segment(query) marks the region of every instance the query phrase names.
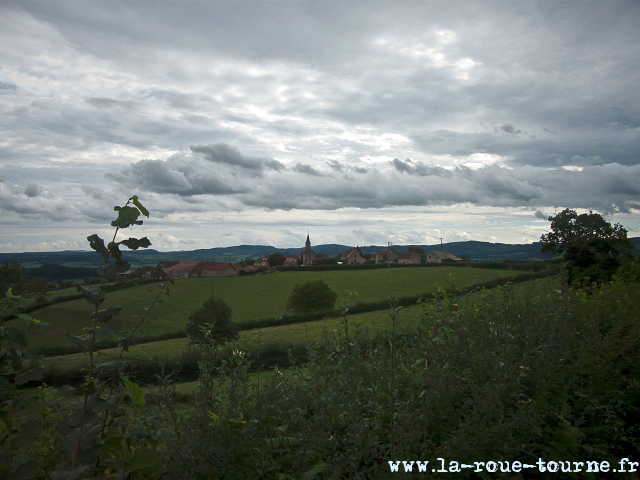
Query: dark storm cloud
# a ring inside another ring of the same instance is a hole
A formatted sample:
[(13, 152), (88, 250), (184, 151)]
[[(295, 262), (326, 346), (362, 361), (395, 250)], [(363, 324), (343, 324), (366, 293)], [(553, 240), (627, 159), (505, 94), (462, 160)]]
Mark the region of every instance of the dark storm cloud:
[(266, 168), (279, 171), (285, 168), (284, 164), (276, 160), (265, 158), (250, 157), (242, 155), (238, 149), (224, 143), (212, 145), (198, 145), (190, 146), (191, 151), (198, 153), (202, 153), (207, 160), (211, 162), (243, 167), (243, 168), (256, 171), (261, 172)]

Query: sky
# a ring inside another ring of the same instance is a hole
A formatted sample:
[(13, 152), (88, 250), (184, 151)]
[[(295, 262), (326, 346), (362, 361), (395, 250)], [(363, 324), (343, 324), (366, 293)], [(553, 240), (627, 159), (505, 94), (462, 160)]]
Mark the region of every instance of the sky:
[(531, 243), (549, 230), (548, 216), (567, 208), (602, 213), (610, 222), (623, 224), (631, 238), (640, 234), (640, 3), (636, 1), (307, 1), (170, 1), (102, 2), (0, 0), (0, 252), (88, 250), (87, 236), (96, 233), (107, 240), (113, 236), (114, 207), (136, 194), (151, 216), (118, 238), (148, 236), (156, 250), (166, 251), (254, 244), (302, 248), (308, 233), (313, 244), (406, 245), (472, 240), (507, 243)]

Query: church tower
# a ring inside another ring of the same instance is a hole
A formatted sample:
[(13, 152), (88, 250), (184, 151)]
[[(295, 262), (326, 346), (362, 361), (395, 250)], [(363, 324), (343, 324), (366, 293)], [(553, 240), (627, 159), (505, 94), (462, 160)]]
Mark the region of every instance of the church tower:
[(311, 244), (310, 239), (308, 233), (307, 238), (305, 244), (305, 250), (302, 255), (303, 266), (304, 265), (312, 264), (312, 263), (315, 259), (315, 254), (311, 249)]

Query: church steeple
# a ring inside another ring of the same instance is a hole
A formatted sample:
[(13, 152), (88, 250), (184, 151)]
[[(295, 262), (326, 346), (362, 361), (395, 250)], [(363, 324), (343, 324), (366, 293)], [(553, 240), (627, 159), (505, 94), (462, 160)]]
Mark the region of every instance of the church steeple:
[(310, 238), (309, 239), (309, 235), (308, 233), (307, 238), (305, 244), (306, 248), (309, 249), (310, 249), (311, 245)]

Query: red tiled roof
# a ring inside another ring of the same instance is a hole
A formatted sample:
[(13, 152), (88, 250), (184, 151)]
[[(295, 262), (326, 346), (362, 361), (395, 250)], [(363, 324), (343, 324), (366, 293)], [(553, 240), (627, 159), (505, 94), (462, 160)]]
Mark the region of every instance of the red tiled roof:
[(214, 270), (223, 271), (233, 267), (232, 263), (210, 262), (199, 262), (196, 266), (191, 273), (191, 275), (198, 275), (201, 271), (206, 270)]

